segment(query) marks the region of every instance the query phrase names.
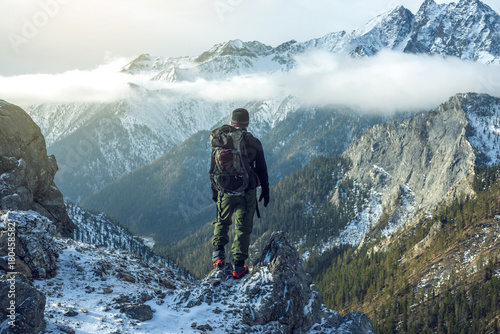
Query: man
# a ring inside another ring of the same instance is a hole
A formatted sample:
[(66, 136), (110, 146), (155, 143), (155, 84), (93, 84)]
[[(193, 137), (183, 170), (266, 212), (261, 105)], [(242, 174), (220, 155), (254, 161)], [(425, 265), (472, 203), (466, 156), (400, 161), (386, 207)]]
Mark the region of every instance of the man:
[[(213, 199), (217, 204), (217, 209), (218, 215), (215, 225), (213, 244), (214, 249), (213, 254), (213, 265), (217, 268), (222, 268), (225, 264), (225, 246), (229, 241), (228, 233), (232, 220), (232, 216), (234, 213), (235, 227), (235, 235), (231, 250), (233, 257), (233, 278), (240, 278), (248, 273), (248, 267), (244, 264), (248, 256), (248, 250), (250, 242), (250, 235), (252, 231), (254, 214), (257, 208), (256, 191), (260, 181), (262, 191), (258, 202), (264, 200), (264, 207), (267, 207), (269, 200), (269, 188), (267, 167), (261, 142), (247, 131), (249, 123), (249, 114), (247, 110), (242, 108), (238, 108), (233, 111), (232, 115), (231, 126), (243, 129), (243, 139), (249, 166), (248, 175), (249, 176), (248, 185), (243, 194), (239, 195), (229, 194), (218, 190), (212, 177), (212, 185)], [(215, 162), (212, 160), (211, 171)]]

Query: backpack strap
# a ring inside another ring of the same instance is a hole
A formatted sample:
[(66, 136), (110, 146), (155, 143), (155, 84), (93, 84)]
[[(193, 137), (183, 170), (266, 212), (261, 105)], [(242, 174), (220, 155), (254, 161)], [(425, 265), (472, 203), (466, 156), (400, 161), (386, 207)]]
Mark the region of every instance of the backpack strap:
[(258, 201), (256, 201), (256, 210), (257, 218), (260, 219), (261, 217), (259, 209)]

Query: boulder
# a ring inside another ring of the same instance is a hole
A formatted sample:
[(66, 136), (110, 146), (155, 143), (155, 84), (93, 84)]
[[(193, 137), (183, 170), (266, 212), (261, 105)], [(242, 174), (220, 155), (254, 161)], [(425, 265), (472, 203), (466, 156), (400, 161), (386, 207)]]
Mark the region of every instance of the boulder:
[(366, 334), (375, 332), (370, 319), (362, 312), (351, 313), (344, 317), (338, 313), (323, 306), (320, 292), (312, 283), (311, 276), (306, 272), (303, 261), (300, 257), (296, 248), (290, 241), (284, 232), (275, 232), (271, 237), (270, 241), (264, 249), (260, 258), (255, 264), (251, 274), (244, 281), (241, 288), (247, 296), (248, 300), (261, 300), (256, 304), (247, 304), (242, 313), (242, 322), (248, 326), (263, 325), (273, 327), (276, 332), (298, 334), (307, 332), (313, 327), (318, 330), (335, 331), (342, 329), (344, 333)]
[[(7, 263), (0, 262), (0, 268), (7, 272), (15, 271), (25, 275), (29, 278), (40, 279), (53, 277), (56, 273), (57, 264), (56, 262), (59, 255), (57, 246), (55, 245), (53, 237), (58, 233), (55, 224), (47, 218), (34, 211), (4, 211), (0, 216), (0, 247), (4, 252), (8, 250), (9, 255), (13, 254), (16, 259), (14, 268), (8, 268)], [(8, 249), (8, 235), (14, 233), (16, 241), (13, 248)]]
[[(0, 325), (0, 333), (4, 334), (33, 333), (43, 332), (45, 328), (44, 314), (46, 298), (44, 294), (39, 291), (22, 275), (18, 275), (9, 279), (0, 279), (0, 307), (0, 316), (3, 322)], [(15, 291), (15, 293), (10, 292)]]
[(153, 311), (149, 305), (139, 304), (137, 305), (129, 305), (123, 306), (120, 310), (121, 313), (125, 313), (129, 318), (138, 320), (142, 321), (146, 321), (152, 319), (153, 317)]
[(25, 111), (0, 99), (0, 210), (34, 210), (55, 222), (58, 233), (62, 236), (71, 237), (75, 226), (67, 214), (62, 195), (53, 180), (58, 167), (54, 155), (47, 156), (45, 140), (39, 128)]

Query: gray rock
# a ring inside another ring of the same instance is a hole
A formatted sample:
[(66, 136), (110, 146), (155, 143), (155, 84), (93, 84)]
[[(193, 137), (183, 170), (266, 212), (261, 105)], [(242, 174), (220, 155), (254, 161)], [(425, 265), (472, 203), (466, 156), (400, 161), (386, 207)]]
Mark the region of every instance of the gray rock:
[[(41, 279), (53, 277), (56, 273), (57, 265), (56, 261), (59, 255), (58, 250), (54, 242), (53, 238), (57, 233), (56, 226), (51, 220), (34, 211), (22, 212), (24, 211), (7, 211), (0, 215), (0, 220), (4, 222), (4, 229), (10, 226), (15, 226), (15, 234), (19, 242), (16, 246), (14, 250), (15, 255), (25, 264), (30, 268), (30, 274), (28, 271), (22, 272), (29, 277), (30, 275), (35, 279)], [(16, 271), (21, 272), (24, 267), (21, 262), (18, 266), (16, 260)], [(4, 235), (9, 232), (4, 230), (0, 229), (0, 234)]]
[(457, 192), (461, 193), (470, 194), (469, 182), (473, 176), (475, 157), (474, 152), (466, 137), (466, 129), (468, 122), (459, 97), (455, 97), (448, 102), (442, 105), (435, 111), (430, 113), (423, 113), (402, 121), (388, 122), (376, 125), (369, 130), (346, 151), (343, 156), (349, 158), (352, 162), (352, 168), (348, 174), (356, 181), (372, 185), (376, 191), (383, 193), (382, 202), (385, 207), (400, 193), (400, 186), (405, 185), (415, 192), (414, 205), (427, 208), (434, 207)]
[(254, 331), (269, 333), (291, 334), (316, 333), (337, 333), (373, 334), (374, 330), (370, 319), (364, 314), (360, 312), (352, 313), (345, 317), (323, 305), (320, 292), (312, 283), (311, 276), (306, 272), (303, 261), (295, 247), (284, 232), (274, 232), (271, 237), (260, 258), (250, 269), (249, 274), (240, 279), (233, 279), (231, 266), (227, 265), (219, 270), (213, 270), (199, 285), (196, 283), (176, 292), (175, 301), (178, 307), (182, 307), (188, 310), (203, 304), (209, 306), (214, 303), (212, 310), (215, 314), (226, 313), (231, 320), (222, 325), (225, 331), (231, 333), (248, 333)]
[[(4, 279), (0, 279), (0, 305), (0, 316), (2, 320), (7, 319), (0, 326), (0, 333), (37, 333), (45, 329), (44, 315), (46, 298), (44, 294), (39, 291), (22, 275), (17, 275), (14, 281)], [(15, 300), (15, 326), (9, 325), (10, 318), (8, 318), (11, 314), (9, 308), (12, 300)], [(8, 297), (12, 288), (14, 286), (16, 296), (12, 299)]]
[[(16, 255), (14, 264), (15, 272), (16, 272), (24, 276), (30, 280), (34, 279), (33, 278), (32, 272), (29, 266), (25, 263), (18, 257)], [(0, 257), (0, 270), (2, 270), (7, 273), (12, 272), (12, 268), (11, 267), (12, 263), (8, 261), (8, 257)]]
[(140, 304), (138, 305), (129, 305), (123, 306), (120, 310), (120, 312), (125, 313), (129, 318), (138, 320), (142, 321), (146, 321), (152, 319), (153, 317), (153, 312), (150, 306), (148, 305)]
[[(474, 189), (471, 185), (475, 175), (475, 166), (491, 161), (492, 157), (487, 156), (481, 151), (493, 151), (498, 149), (487, 145), (476, 132), (491, 132), (492, 140), (499, 135), (490, 129), (476, 129), (471, 126), (471, 118), (487, 125), (494, 116), (491, 110), (500, 104), (500, 99), (478, 94), (458, 94), (432, 112), (422, 113), (408, 119), (383, 123), (374, 126), (363, 134), (342, 156), (351, 162), (351, 166), (346, 175), (356, 187), (361, 185), (381, 196), (374, 198), (389, 216), (389, 223), (394, 231), (401, 225), (415, 223), (425, 212), (432, 212), (440, 205), (462, 196), (475, 196)], [(332, 200), (333, 204), (340, 205), (344, 202), (341, 188), (336, 188)], [(346, 193), (352, 196), (356, 189), (347, 189)], [(382, 231), (386, 226), (379, 226), (374, 233)], [(379, 222), (370, 221), (371, 227)]]
[[(308, 332), (313, 326), (322, 328), (339, 328), (352, 322), (363, 324), (357, 327), (352, 324), (352, 333), (374, 333), (373, 327), (369, 319), (362, 313), (355, 313), (345, 319), (339, 314), (326, 308), (322, 303), (321, 296), (318, 290), (312, 283), (311, 277), (305, 270), (303, 262), (296, 249), (283, 232), (274, 232), (270, 241), (263, 251), (261, 257), (255, 265), (250, 275), (241, 286), (249, 300), (262, 300), (256, 307), (251, 304), (247, 304), (242, 313), (242, 322), (248, 326), (264, 325), (278, 328), (278, 332), (299, 334)], [(272, 280), (262, 279), (270, 275)], [(351, 333), (350, 328), (345, 333)]]
[(67, 214), (62, 195), (53, 181), (58, 167), (54, 156), (47, 156), (45, 141), (40, 129), (25, 111), (0, 99), (0, 210), (34, 210), (54, 221), (56, 225), (58, 233), (63, 236), (71, 236), (75, 226)]
[(150, 294), (144, 291), (140, 293), (135, 297), (137, 303), (142, 304), (143, 304), (148, 301), (154, 298), (153, 297), (151, 294)]
[(75, 309), (71, 309), (63, 313), (64, 316), (69, 317), (74, 317), (78, 315), (79, 313), (74, 310)]
[(375, 333), (373, 326), (370, 320), (364, 313), (360, 312), (353, 312), (346, 315), (342, 320), (342, 325), (339, 327), (345, 332), (355, 334), (360, 334)]

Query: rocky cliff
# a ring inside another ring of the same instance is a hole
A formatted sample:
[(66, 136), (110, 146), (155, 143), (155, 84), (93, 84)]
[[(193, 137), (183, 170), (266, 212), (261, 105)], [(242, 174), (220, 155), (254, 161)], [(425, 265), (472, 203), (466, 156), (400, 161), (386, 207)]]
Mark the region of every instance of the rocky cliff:
[(45, 141), (40, 129), (25, 111), (0, 99), (0, 210), (34, 210), (54, 221), (56, 225), (58, 233), (64, 236), (72, 235), (74, 225), (67, 214), (62, 195), (53, 180), (58, 167), (54, 155), (47, 156)]
[[(420, 114), (405, 120), (382, 123), (372, 127), (344, 153), (343, 157), (352, 161), (352, 166), (345, 176), (353, 181), (353, 189), (361, 187), (370, 189), (372, 199), (357, 216), (368, 211), (378, 213), (368, 224), (372, 227), (377, 224), (384, 212), (388, 218), (384, 223), (388, 225), (378, 227), (378, 232), (388, 234), (402, 224), (412, 222), (416, 218), (432, 211), (445, 202), (463, 196), (475, 196), (471, 184), (475, 174), (474, 170), (477, 165), (498, 163), (500, 155), (500, 99), (480, 94), (458, 94), (432, 112)], [(338, 204), (343, 200), (338, 188), (331, 201)]]
[(54, 240), (56, 233), (56, 226), (52, 221), (36, 212), (32, 211), (12, 211), (1, 211), (0, 219), (0, 314), (2, 321), (0, 325), (0, 333), (4, 334), (31, 333), (38, 333), (45, 328), (44, 314), (46, 298), (44, 294), (37, 290), (33, 283), (33, 279), (45, 279), (55, 277), (59, 252)]

